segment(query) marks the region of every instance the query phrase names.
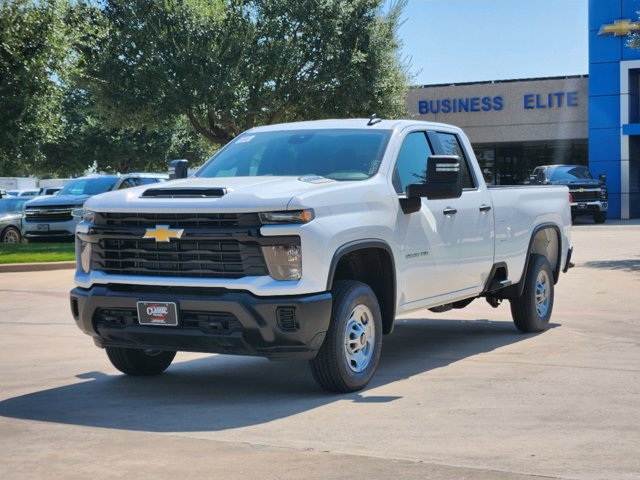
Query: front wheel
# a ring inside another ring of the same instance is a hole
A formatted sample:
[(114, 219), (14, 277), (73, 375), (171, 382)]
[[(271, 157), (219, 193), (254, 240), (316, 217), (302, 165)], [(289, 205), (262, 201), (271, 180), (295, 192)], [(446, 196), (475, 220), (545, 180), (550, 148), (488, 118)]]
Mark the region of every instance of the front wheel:
[(324, 342), (317, 356), (310, 363), (312, 374), (319, 385), (326, 390), (343, 393), (356, 391), (365, 387), (374, 375), (380, 356), (382, 337), (382, 323), (380, 309), (376, 296), (368, 285), (355, 281), (340, 281), (333, 287), (333, 301), (330, 325)]
[(549, 263), (545, 255), (533, 254), (530, 258), (526, 276), (522, 294), (517, 297), (510, 298), (511, 313), (515, 326), (521, 331), (527, 333), (541, 332), (547, 328), (553, 308), (554, 294), (553, 274)]
[(0, 238), (0, 243), (15, 244), (20, 243), (21, 238), (20, 232), (17, 228), (9, 226), (11, 227), (6, 228), (2, 234)]
[(601, 224), (605, 223), (607, 217), (607, 213), (605, 212), (599, 212), (595, 214), (594, 215), (594, 222), (597, 224)]
[(145, 376), (158, 375), (168, 368), (174, 359), (176, 352), (172, 351), (135, 349), (118, 347), (105, 347), (107, 355), (113, 366), (120, 371), (128, 375), (137, 376)]

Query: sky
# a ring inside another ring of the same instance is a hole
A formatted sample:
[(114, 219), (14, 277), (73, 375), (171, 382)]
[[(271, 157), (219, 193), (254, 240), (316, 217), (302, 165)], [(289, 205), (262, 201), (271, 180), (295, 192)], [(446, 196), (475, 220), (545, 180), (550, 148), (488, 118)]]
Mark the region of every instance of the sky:
[(404, 22), (398, 33), (403, 43), (402, 56), (411, 62), (412, 84), (418, 85), (574, 75), (588, 74), (588, 0), (409, 0), (403, 14)]

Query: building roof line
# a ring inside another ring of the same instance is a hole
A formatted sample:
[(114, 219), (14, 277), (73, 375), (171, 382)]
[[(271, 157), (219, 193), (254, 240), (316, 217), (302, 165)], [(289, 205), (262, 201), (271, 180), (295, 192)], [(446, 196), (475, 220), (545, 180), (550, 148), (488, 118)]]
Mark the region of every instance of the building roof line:
[(587, 73), (582, 75), (576, 75), (558, 76), (546, 77), (524, 78), (512, 79), (483, 81), (469, 82), (451, 83), (429, 84), (413, 86), (411, 89), (440, 87), (465, 86), (470, 85), (491, 84), (510, 83), (516, 82), (535, 81), (554, 80), (558, 80), (580, 78), (588, 78)]

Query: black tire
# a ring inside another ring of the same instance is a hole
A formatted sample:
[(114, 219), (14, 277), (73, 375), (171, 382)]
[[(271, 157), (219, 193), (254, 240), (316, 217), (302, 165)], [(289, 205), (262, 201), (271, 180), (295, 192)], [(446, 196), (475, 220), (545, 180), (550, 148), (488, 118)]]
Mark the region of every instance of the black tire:
[(593, 219), (594, 217), (594, 222), (597, 224), (601, 224), (605, 223), (607, 217), (607, 213), (605, 212), (599, 212), (595, 214), (594, 213)]
[(20, 231), (16, 227), (8, 226), (2, 233), (0, 239), (0, 243), (13, 244), (20, 243), (21, 239)]
[(515, 326), (524, 333), (532, 333), (544, 331), (548, 326), (552, 313), (554, 297), (554, 290), (553, 275), (550, 264), (545, 256), (533, 253), (530, 257), (522, 295), (510, 298), (511, 313)]
[(174, 351), (148, 350), (114, 347), (105, 347), (106, 352), (109, 359), (115, 368), (128, 375), (137, 376), (150, 376), (160, 374), (170, 366), (176, 354)]
[(376, 296), (368, 285), (357, 281), (339, 281), (334, 285), (332, 310), (330, 326), (323, 344), (316, 358), (310, 361), (312, 374), (319, 385), (329, 391), (343, 393), (356, 391), (365, 387), (373, 377), (379, 361), (382, 341), (382, 323), (380, 309)]

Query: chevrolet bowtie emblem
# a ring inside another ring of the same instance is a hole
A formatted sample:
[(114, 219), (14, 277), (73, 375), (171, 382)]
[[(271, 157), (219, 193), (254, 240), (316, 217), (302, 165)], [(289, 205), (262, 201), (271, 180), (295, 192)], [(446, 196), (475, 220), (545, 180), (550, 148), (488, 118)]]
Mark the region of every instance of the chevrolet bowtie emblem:
[(171, 238), (180, 239), (184, 233), (184, 229), (171, 229), (169, 225), (156, 225), (156, 228), (147, 228), (143, 238), (148, 239), (152, 238), (156, 240), (156, 242), (169, 242)]
[(613, 24), (608, 24), (602, 25), (597, 35), (614, 34), (614, 36), (624, 36), (628, 35), (632, 31), (636, 31), (640, 30), (640, 22), (633, 22), (629, 19), (625, 19), (621, 20), (615, 20)]

